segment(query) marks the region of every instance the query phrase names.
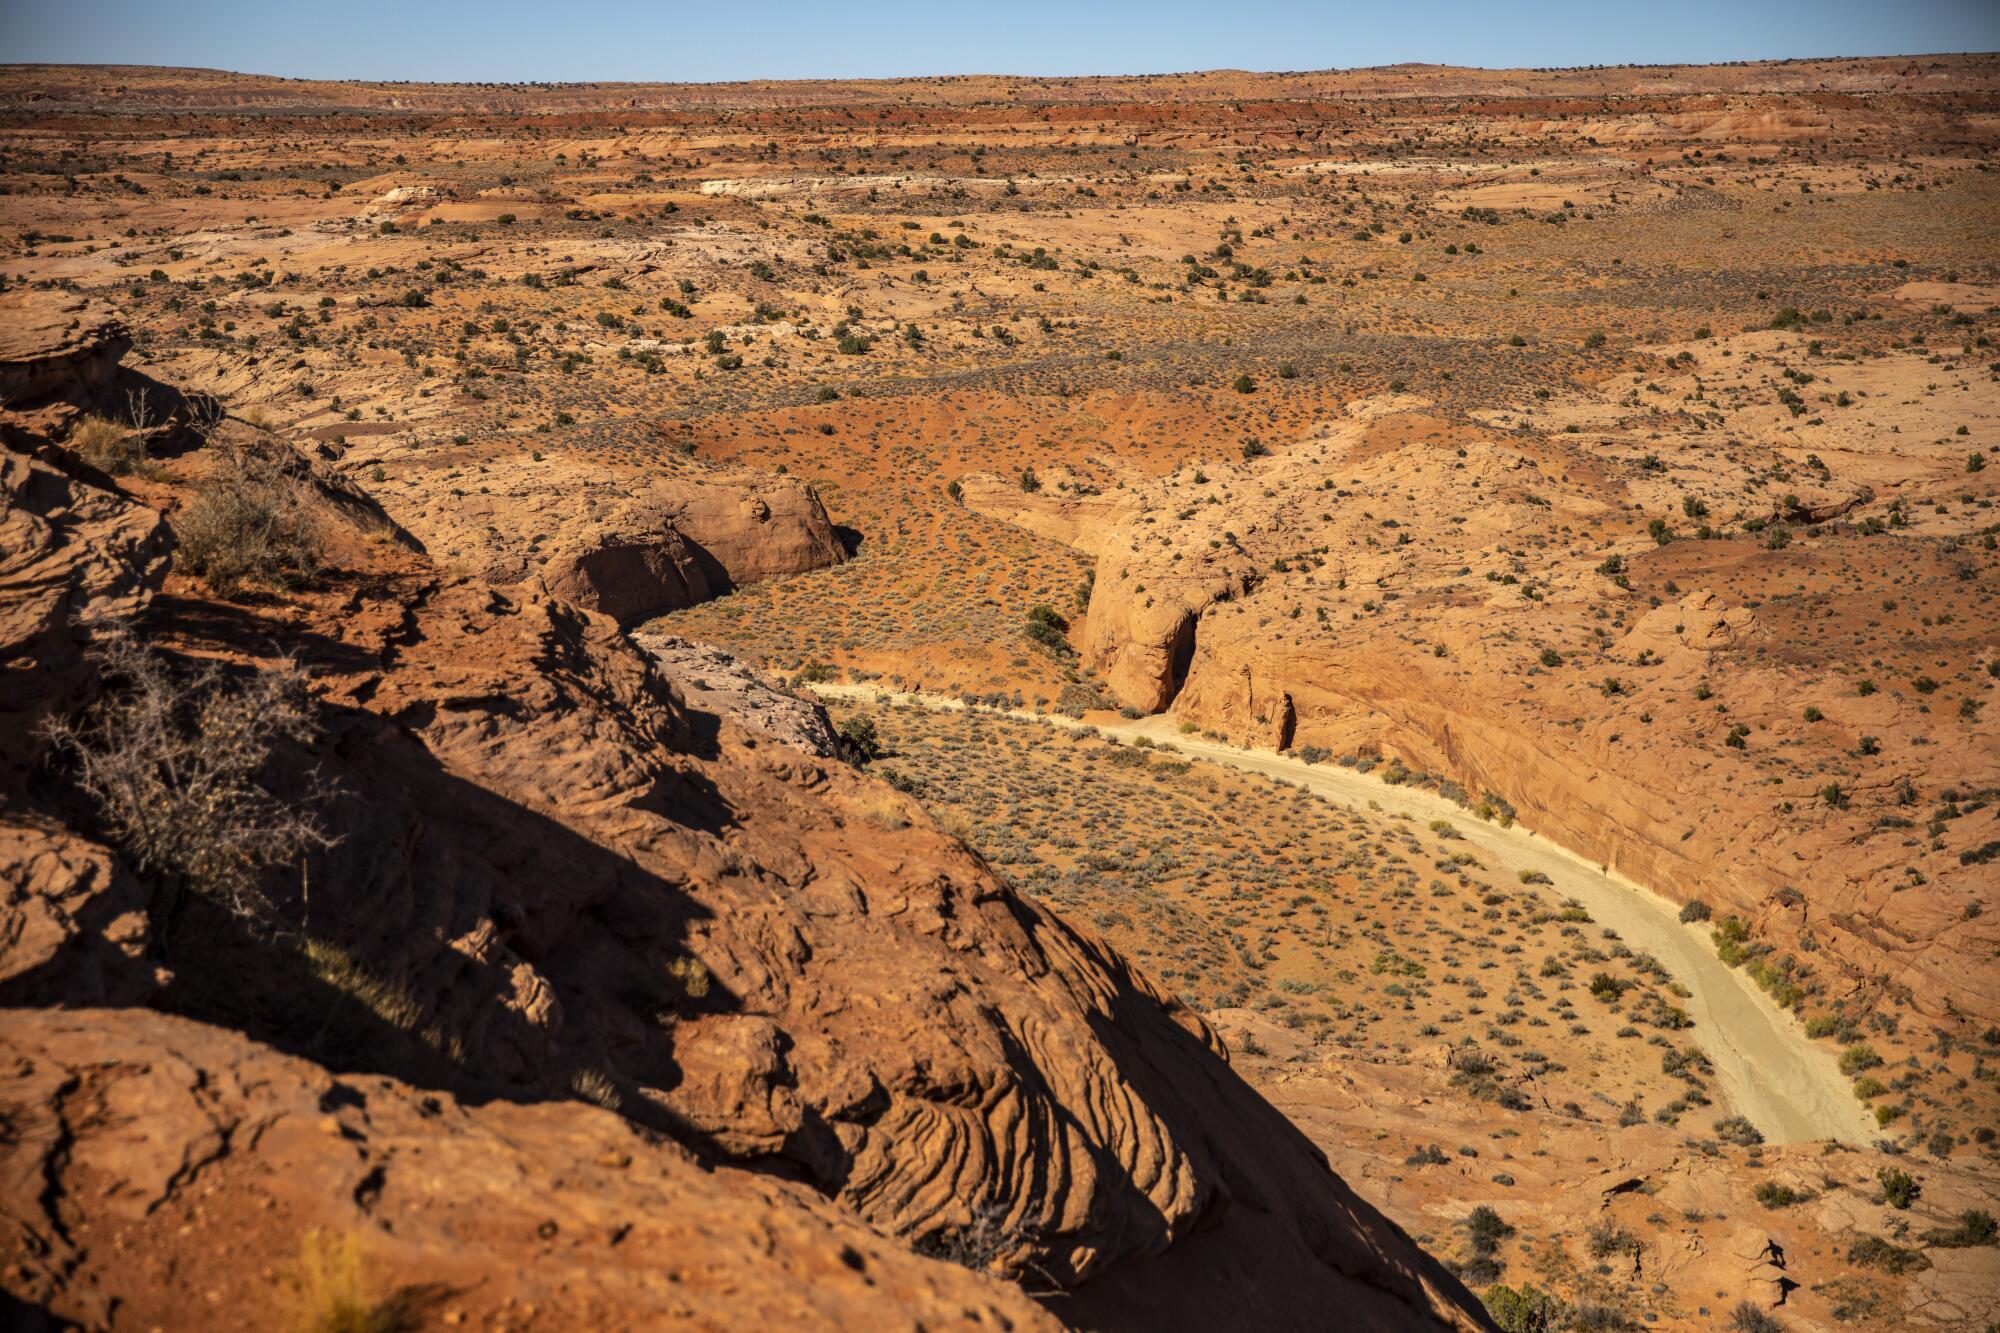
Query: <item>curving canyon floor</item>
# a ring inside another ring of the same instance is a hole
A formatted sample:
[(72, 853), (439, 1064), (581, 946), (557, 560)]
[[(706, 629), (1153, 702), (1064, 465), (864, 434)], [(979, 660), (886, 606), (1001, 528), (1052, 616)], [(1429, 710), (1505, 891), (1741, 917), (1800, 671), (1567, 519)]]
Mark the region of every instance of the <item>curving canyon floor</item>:
[[(1497, 883), (1533, 885), (1555, 909), (1579, 903), (1605, 936), (1660, 962), (1679, 987), (1675, 993), (1700, 1034), (1697, 1043), (1709, 1059), (1724, 1106), (1749, 1120), (1768, 1142), (1779, 1144), (1819, 1140), (1868, 1141), (1876, 1128), (1839, 1069), (1836, 1053), (1808, 1040), (1799, 1024), (1745, 976), (1717, 959), (1705, 926), (1680, 922), (1678, 907), (1656, 893), (1541, 838), (1517, 822), (1501, 825), (1469, 817), (1464, 809), (1437, 794), (1329, 764), (1313, 764), (1278, 753), (1252, 751), (1186, 734), (1163, 715), (1126, 721), (1108, 713), (1079, 721), (1009, 710), (1003, 716), (1079, 728), (1126, 740), (1146, 739), (1169, 761), (1181, 754), (1274, 779), (1362, 813), (1367, 821), (1415, 821), (1439, 839), (1440, 856), (1457, 855), (1450, 845), (1462, 841)], [(866, 687), (820, 684), (814, 692), (830, 698), (962, 711), (965, 701), (937, 695), (886, 694)]]

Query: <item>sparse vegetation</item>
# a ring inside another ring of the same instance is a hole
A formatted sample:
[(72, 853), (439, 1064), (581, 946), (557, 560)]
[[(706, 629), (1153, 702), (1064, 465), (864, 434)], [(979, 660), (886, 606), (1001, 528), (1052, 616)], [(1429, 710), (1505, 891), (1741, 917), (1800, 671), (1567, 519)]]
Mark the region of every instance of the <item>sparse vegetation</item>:
[(167, 885), (168, 920), (181, 887), (213, 899), (238, 916), (257, 921), (267, 913), (264, 874), (330, 842), (320, 823), (304, 804), (274, 794), (271, 770), (281, 743), (307, 741), (318, 728), (299, 673), (285, 665), (232, 678), (215, 665), (184, 669), (142, 646), (133, 632), (123, 630), (103, 637), (93, 651), (108, 683), (107, 695), (79, 721), (55, 721), (46, 729), (53, 746), (69, 759), (74, 782), (94, 799), (110, 836)]
[(233, 596), (249, 583), (282, 590), (297, 587), (317, 577), (325, 563), (321, 521), (307, 489), (273, 457), (245, 450), (228, 453), (174, 523), (182, 560), (220, 596)]

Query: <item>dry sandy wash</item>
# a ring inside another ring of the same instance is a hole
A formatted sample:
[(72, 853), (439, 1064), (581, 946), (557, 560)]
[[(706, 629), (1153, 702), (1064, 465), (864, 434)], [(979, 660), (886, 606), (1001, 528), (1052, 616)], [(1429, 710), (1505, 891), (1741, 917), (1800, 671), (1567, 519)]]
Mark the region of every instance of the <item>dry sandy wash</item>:
[(2000, 1303), (2000, 56), (1948, 55), (1718, 66), (661, 85), (375, 85), (150, 68), (0, 67), (0, 1309), (10, 1327), (1321, 1329), (1335, 1310), (1365, 1328), (1992, 1329)]

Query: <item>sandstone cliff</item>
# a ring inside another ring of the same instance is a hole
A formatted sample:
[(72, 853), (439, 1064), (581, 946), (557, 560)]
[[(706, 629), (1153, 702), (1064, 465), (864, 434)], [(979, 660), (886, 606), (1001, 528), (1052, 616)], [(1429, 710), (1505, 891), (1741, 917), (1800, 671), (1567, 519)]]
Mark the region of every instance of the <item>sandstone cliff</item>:
[[(1841, 451), (1804, 455), (1770, 443), (1714, 445), (1693, 422), (1662, 422), (1689, 373), (1675, 350), (1675, 377), (1659, 370), (1554, 405), (1555, 420), (1583, 423), (1591, 436), (1526, 428), (1500, 411), (1486, 425), (1358, 404), (1345, 424), (1277, 456), (1134, 484), (1092, 502), (1128, 517), (1091, 535), (1098, 566), (1079, 652), (1123, 705), (1176, 716), (1245, 744), (1387, 758), (1513, 806), (1529, 826), (1672, 895), (1744, 914), (1762, 944), (1793, 953), (1822, 994), (1861, 1003), (1894, 995), (1934, 1018), (2000, 1018), (1991, 848), (2000, 837), (2000, 737), (1995, 737), (1991, 538), (1975, 539), (1980, 509), (1954, 509), (1975, 482), (1944, 423), (1992, 413), (1964, 396), (1892, 408), (1888, 388), (1924, 373), (1920, 358), (1852, 372), (1869, 397), (1840, 422)], [(1061, 529), (1072, 500), (1017, 492), (1008, 504), (1041, 512), (1035, 531)], [(1784, 349), (1772, 334), (1740, 339), (1744, 360)], [(1695, 385), (1718, 395), (1729, 365), (1703, 349), (1713, 366)], [(1928, 845), (1894, 834), (1929, 811)]]

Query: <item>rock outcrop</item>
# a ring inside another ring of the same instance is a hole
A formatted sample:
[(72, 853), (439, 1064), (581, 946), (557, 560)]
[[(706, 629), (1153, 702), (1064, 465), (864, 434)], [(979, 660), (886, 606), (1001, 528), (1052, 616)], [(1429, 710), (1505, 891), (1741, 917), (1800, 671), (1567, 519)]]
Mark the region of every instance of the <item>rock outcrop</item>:
[(786, 689), (781, 681), (727, 653), (673, 636), (634, 634), (635, 640), (693, 713), (714, 715), (745, 730), (826, 759), (839, 756), (839, 741), (823, 704)]
[[(2000, 1012), (1991, 970), (1971, 963), (1992, 953), (1990, 848), (2000, 834), (1991, 806), (1962, 812), (1954, 794), (2000, 784), (1990, 709), (1982, 709), (1991, 652), (1965, 588), (1990, 575), (1992, 557), (1955, 541), (1903, 544), (1882, 535), (1926, 495), (1943, 516), (1964, 491), (1965, 459), (1937, 426), (1915, 447), (1849, 418), (1854, 448), (1839, 461), (1874, 484), (1845, 480), (1816, 455), (1708, 452), (1698, 430), (1670, 445), (1656, 431), (1588, 444), (1355, 404), (1335, 429), (1276, 456), (1143, 482), (1090, 501), (1124, 517), (1089, 534), (1098, 564), (1079, 654), (1121, 705), (1176, 716), (1245, 744), (1383, 757), (1513, 805), (1528, 826), (1682, 900), (1701, 898), (1746, 917), (1769, 947), (1808, 950), (1829, 998), (1901, 993), (1932, 1017), (1992, 1021)], [(1924, 621), (1929, 650), (1892, 668), (1875, 652), (1865, 669), (1840, 660), (1821, 623), (1835, 608), (1767, 600), (1799, 584), (1785, 562), (1843, 570), (1835, 585), (1864, 631), (1922, 589), (1954, 616)], [(1928, 800), (1953, 821), (1949, 837), (1913, 859), (1881, 832)], [(1037, 533), (1063, 530), (1069, 500), (1007, 497)], [(1962, 697), (1952, 726), (1927, 725), (1923, 696), (1949, 677)], [(1892, 671), (1911, 682), (1907, 705), (1875, 694)], [(1676, 540), (1676, 527), (1705, 516), (1709, 540)], [(1560, 408), (1581, 415), (1607, 406), (1588, 398)]]
[(0, 295), (0, 406), (14, 407), (53, 397), (80, 397), (105, 385), (117, 375), (121, 356), (131, 348), (130, 338), (124, 326), (110, 311), (84, 298), (53, 302), (41, 293)]
[(0, 1108), (10, 1129), (0, 1150), (0, 1236), (10, 1297), (87, 1328), (285, 1327), (319, 1314), (286, 1288), (311, 1233), (355, 1247), (358, 1291), (383, 1316), (484, 1328), (524, 1320), (566, 1328), (1058, 1328), (1016, 1287), (906, 1250), (800, 1186), (745, 1172), (708, 1170), (685, 1149), (599, 1108), (572, 1101), (470, 1105), (383, 1077), (336, 1075), (223, 1030), (144, 1010), (12, 1012), (0, 1027)]
[[(311, 865), (312, 882), (342, 889), (314, 901), (313, 931), (415, 1005), (420, 1041), (517, 1095), (558, 1096), (581, 1081), (607, 1091), (633, 1120), (683, 1134), (706, 1151), (804, 1180), (881, 1228), (924, 1245), (951, 1247), (990, 1221), (997, 1261), (1069, 1289), (1167, 1253), (1211, 1226), (1228, 1232), (1229, 1268), (1279, 1289), (1355, 1279), (1353, 1298), (1392, 1323), (1449, 1301), (1450, 1282), (1404, 1238), (1377, 1233), (1365, 1209), (1227, 1069), (1204, 1025), (1098, 944), (1012, 894), (958, 843), (931, 830), (916, 805), (845, 767), (780, 747), (746, 748), (730, 723), (702, 743), (683, 704), (613, 622), (550, 599), (512, 597), (465, 580), (424, 588), (416, 602), (349, 617), (338, 631), (345, 652), (392, 668), (319, 676), (331, 712), (322, 770), (346, 796), (328, 811), (341, 842)], [(1260, 1308), (1282, 1323), (1293, 1298), (1270, 1296)], [(254, 976), (257, 960), (244, 957), (226, 970)], [(452, 810), (449, 829), (417, 812)]]
[(0, 791), (18, 789), (40, 748), (35, 731), (52, 710), (74, 708), (86, 700), (93, 683), (82, 654), (91, 626), (135, 615), (166, 575), (171, 537), (158, 513), (0, 444), (0, 596)]
[(1131, 518), (1136, 500), (1132, 493), (1123, 489), (1106, 492), (1085, 481), (1068, 468), (1056, 466), (1026, 485), (1022, 477), (1002, 477), (987, 473), (970, 473), (958, 479), (959, 499), (970, 510), (1096, 555), (1104, 538), (1120, 524)]
[[(410, 485), (374, 488), (387, 514), (440, 562), (475, 569), (493, 584), (535, 583), (551, 594), (629, 624), (716, 597), (739, 585), (833, 566), (846, 554), (816, 492), (796, 479), (747, 471), (688, 468), (673, 475), (603, 464), (585, 456), (556, 455), (540, 459), (517, 457), (481, 461), (479, 490), (453, 495), (436, 463), (427, 461), (409, 475)], [(395, 460), (351, 452), (342, 464), (351, 477)]]

